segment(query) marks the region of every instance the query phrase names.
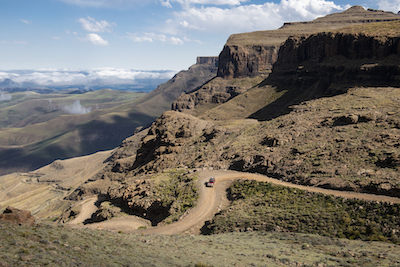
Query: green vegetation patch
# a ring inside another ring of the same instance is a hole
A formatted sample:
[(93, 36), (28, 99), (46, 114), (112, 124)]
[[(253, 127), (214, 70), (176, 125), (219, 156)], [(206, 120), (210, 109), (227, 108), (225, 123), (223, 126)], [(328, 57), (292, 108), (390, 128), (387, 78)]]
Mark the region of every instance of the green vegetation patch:
[(180, 216), (184, 214), (188, 209), (195, 206), (197, 201), (199, 197), (199, 194), (196, 186), (197, 176), (192, 177), (187, 175), (185, 170), (172, 169), (163, 174), (162, 173), (163, 178), (156, 181), (154, 192), (154, 197), (160, 201), (164, 207), (170, 207), (169, 211), (171, 215), (164, 220), (164, 222), (169, 223), (178, 220)]
[(326, 236), (366, 240), (370, 241), (375, 240), (391, 242), (396, 244), (400, 243), (399, 235), (400, 231), (400, 204), (370, 202), (353, 199), (347, 199), (275, 185), (269, 183), (246, 180), (238, 180), (228, 189), (229, 197), (233, 202), (231, 206), (217, 215), (208, 228), (211, 233), (260, 230), (275, 231), (283, 231), (318, 234)]

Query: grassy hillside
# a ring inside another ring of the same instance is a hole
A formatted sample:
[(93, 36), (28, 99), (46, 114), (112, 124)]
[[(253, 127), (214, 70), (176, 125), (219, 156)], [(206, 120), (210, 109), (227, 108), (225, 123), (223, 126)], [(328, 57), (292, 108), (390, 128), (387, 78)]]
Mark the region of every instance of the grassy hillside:
[(90, 230), (73, 230), (67, 227), (44, 224), (39, 224), (34, 227), (19, 226), (0, 222), (0, 237), (3, 243), (0, 247), (0, 266), (30, 266), (34, 265), (43, 266), (184, 266), (199, 267), (222, 266), (369, 266), (395, 266), (400, 263), (399, 246), (380, 242), (364, 242), (302, 234), (271, 232), (234, 233), (209, 236), (200, 236), (180, 235), (176, 236), (128, 234), (122, 232), (116, 233), (106, 231)]

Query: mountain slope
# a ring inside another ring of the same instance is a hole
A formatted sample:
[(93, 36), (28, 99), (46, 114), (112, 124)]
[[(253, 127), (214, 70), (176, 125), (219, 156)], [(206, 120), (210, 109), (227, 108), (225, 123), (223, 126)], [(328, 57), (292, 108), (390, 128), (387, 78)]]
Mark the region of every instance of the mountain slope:
[[(78, 95), (58, 94), (41, 95), (37, 94), (29, 96), (25, 93), (16, 93), (10, 102), (1, 104), (0, 117), (3, 118), (0, 123), (4, 127), (0, 129), (0, 175), (18, 171), (29, 171), (50, 163), (56, 159), (63, 159), (90, 154), (97, 151), (113, 149), (125, 139), (134, 133), (137, 127), (146, 127), (150, 124), (163, 112), (170, 109), (171, 103), (183, 92), (193, 90), (215, 76), (216, 68), (215, 64), (195, 64), (187, 71), (182, 71), (169, 81), (161, 85), (151, 93), (145, 95), (141, 94), (108, 90), (101, 90)], [(84, 110), (89, 113), (72, 115), (65, 112), (66, 108)]]
[[(190, 94), (187, 103), (195, 105), (187, 112), (170, 111), (163, 114), (150, 128), (147, 136), (143, 138), (136, 157), (132, 157), (120, 164), (123, 159), (112, 161), (101, 176), (127, 182), (138, 177), (148, 177), (171, 168), (186, 168), (190, 170), (213, 169), (225, 169), (259, 173), (294, 183), (335, 189), (388, 195), (400, 197), (398, 178), (399, 158), (400, 153), (398, 144), (400, 119), (398, 110), (400, 71), (398, 67), (400, 51), (399, 46), (400, 36), (398, 31), (400, 22), (379, 22), (338, 29), (333, 32), (291, 37), (283, 44), (271, 74), (267, 78), (265, 75), (228, 80), (217, 77)], [(215, 101), (215, 95), (223, 96), (219, 89), (222, 85), (234, 94), (225, 97), (226, 101)], [(172, 107), (177, 107), (184, 102), (176, 101)]]

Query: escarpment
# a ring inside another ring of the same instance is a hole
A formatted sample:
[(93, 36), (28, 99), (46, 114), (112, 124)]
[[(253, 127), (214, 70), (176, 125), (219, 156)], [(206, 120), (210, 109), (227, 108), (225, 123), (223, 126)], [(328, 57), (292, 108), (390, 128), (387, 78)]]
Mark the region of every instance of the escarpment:
[[(369, 36), (362, 34), (334, 33), (320, 33), (305, 37), (290, 37), (281, 48), (278, 60), (275, 65), (273, 73), (269, 76), (269, 82), (278, 84), (282, 87), (291, 87), (299, 93), (308, 90), (311, 98), (345, 92), (348, 88), (356, 86), (400, 86), (400, 68), (398, 64), (400, 57), (400, 37), (391, 37)], [(400, 22), (395, 24), (400, 27)]]
[[(182, 93), (179, 97), (172, 105), (173, 110), (188, 112), (194, 114), (199, 113), (193, 110), (208, 109), (228, 101), (234, 97), (245, 92), (257, 84), (251, 81), (242, 81), (240, 88), (228, 80), (247, 79), (252, 79), (257, 77), (266, 78), (271, 73), (273, 66), (277, 61), (280, 48), (289, 37), (302, 35), (304, 39), (313, 34), (321, 32), (335, 32), (339, 29), (347, 26), (356, 25), (366, 25), (374, 22), (391, 21), (400, 21), (400, 16), (391, 12), (387, 12), (372, 10), (366, 10), (360, 6), (355, 6), (345, 11), (325, 16), (312, 21), (306, 22), (285, 23), (280, 29), (267, 31), (262, 31), (231, 35), (219, 56), (217, 78), (213, 80), (194, 91)], [(368, 43), (364, 43), (367, 52), (371, 49)], [(316, 48), (317, 44), (313, 44), (313, 49)], [(364, 48), (360, 47), (359, 52)], [(324, 41), (319, 39), (315, 41)], [(358, 42), (360, 45), (364, 42)], [(300, 54), (305, 51), (299, 51)]]
[(279, 47), (283, 44), (288, 37), (300, 34), (307, 35), (325, 31), (329, 31), (351, 25), (385, 21), (391, 21), (400, 20), (400, 16), (390, 12), (378, 12), (375, 10), (366, 10), (360, 6), (355, 6), (343, 12), (331, 14), (315, 20), (307, 22), (302, 22), (286, 23), (280, 29), (268, 31), (264, 31), (232, 35), (227, 42), (219, 56), (218, 76), (227, 79), (246, 77), (253, 77), (257, 75), (268, 73), (277, 59)]

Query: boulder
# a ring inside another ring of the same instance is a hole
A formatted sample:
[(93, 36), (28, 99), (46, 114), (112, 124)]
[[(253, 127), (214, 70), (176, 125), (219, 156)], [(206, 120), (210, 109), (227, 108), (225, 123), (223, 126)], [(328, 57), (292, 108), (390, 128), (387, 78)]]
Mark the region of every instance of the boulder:
[(4, 212), (0, 216), (0, 220), (1, 220), (14, 223), (20, 225), (24, 225), (31, 226), (35, 225), (35, 218), (32, 216), (30, 211), (25, 210), (21, 210), (11, 207), (7, 207)]

